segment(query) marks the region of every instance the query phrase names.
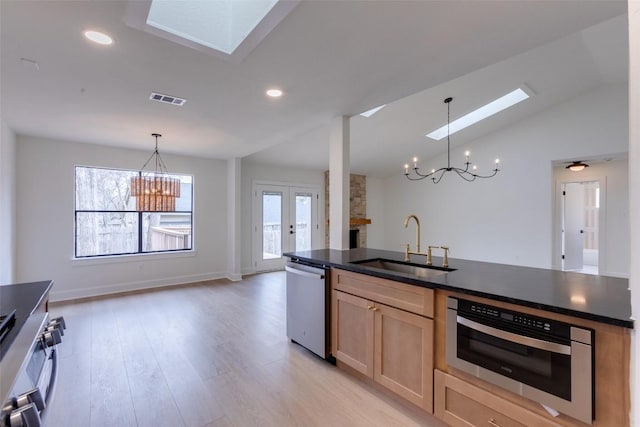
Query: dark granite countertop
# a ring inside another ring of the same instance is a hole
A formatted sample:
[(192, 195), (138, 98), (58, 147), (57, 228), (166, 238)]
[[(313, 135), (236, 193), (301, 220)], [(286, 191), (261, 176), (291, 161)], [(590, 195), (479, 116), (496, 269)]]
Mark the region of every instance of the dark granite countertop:
[[(364, 260), (379, 258), (402, 261), (405, 253), (373, 249), (360, 248), (342, 251), (326, 249), (285, 253), (287, 257), (314, 264), (319, 264), (397, 281), (431, 288), (448, 290), (526, 306), (628, 328), (633, 328), (628, 279), (592, 275), (570, 272), (457, 259), (449, 258), (449, 267), (457, 270), (423, 280), (417, 276), (362, 266), (352, 263)], [(418, 264), (425, 264), (426, 256), (412, 255), (410, 260)], [(442, 264), (442, 258), (433, 256), (433, 264), (437, 266)]]
[(0, 343), (0, 359), (1, 361), (28, 317), (41, 303), (53, 285), (53, 281), (49, 280), (45, 281), (5, 285), (0, 285), (0, 314), (9, 313), (15, 309), (16, 323)]

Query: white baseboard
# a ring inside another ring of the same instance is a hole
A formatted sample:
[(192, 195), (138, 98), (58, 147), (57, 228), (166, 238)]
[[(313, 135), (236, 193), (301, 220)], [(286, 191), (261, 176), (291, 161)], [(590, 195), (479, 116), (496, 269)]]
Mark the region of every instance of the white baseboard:
[(66, 301), (83, 298), (101, 296), (125, 292), (165, 287), (227, 278), (232, 281), (241, 281), (243, 276), (235, 274), (229, 274), (225, 272), (217, 273), (214, 272), (194, 275), (178, 276), (175, 277), (115, 284), (102, 286), (63, 290), (56, 290), (55, 283), (50, 294), (50, 302)]
[(239, 273), (230, 273), (226, 276), (229, 280), (234, 281), (241, 281), (243, 275)]

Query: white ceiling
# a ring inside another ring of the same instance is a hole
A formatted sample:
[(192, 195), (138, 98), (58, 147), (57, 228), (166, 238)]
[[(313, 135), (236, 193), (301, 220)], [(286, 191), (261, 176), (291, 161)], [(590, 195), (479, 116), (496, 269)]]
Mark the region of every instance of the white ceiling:
[[(296, 165), (321, 170), (328, 168), (328, 125), (333, 117), (357, 114), (376, 106), (398, 100), (368, 119), (357, 116), (352, 119), (352, 171), (382, 177), (396, 172), (414, 153), (424, 157), (442, 151), (443, 144), (428, 146), (424, 134), (443, 124), (447, 114), (442, 99), (453, 95), (452, 118), (461, 115), (526, 83), (537, 95), (513, 109), (451, 137), (461, 144), (602, 84), (627, 80), (627, 33), (626, 2), (610, 1), (376, 1), (303, 1), (240, 63), (235, 63), (126, 26), (127, 2), (119, 1), (0, 1), (1, 27), (1, 118), (18, 133), (82, 142), (152, 150), (151, 132), (163, 133), (160, 151), (212, 158), (246, 157), (253, 162)], [(108, 32), (116, 41), (109, 47), (94, 45), (83, 38), (82, 31), (90, 28)], [(153, 91), (188, 99), (183, 108), (147, 100)], [(286, 92), (281, 100), (266, 99), (264, 90), (277, 85)], [(22, 59), (37, 61), (40, 70)]]

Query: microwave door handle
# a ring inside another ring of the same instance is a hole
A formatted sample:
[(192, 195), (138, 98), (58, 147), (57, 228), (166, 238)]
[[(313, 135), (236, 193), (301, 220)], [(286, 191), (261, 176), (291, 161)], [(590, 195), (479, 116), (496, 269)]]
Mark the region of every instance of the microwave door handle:
[(457, 323), (465, 326), (471, 329), (508, 341), (550, 352), (567, 355), (571, 355), (571, 347), (566, 345), (556, 343), (529, 337), (494, 328), (457, 315)]

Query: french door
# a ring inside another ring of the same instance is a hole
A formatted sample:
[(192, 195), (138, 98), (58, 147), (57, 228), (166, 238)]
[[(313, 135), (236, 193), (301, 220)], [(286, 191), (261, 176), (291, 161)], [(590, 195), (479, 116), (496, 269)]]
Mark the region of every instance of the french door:
[(254, 268), (258, 271), (274, 270), (284, 268), (285, 261), (282, 254), (288, 252), (307, 250), (311, 250), (319, 235), (318, 211), (319, 187), (311, 187), (265, 184), (254, 184), (254, 204), (253, 250)]

